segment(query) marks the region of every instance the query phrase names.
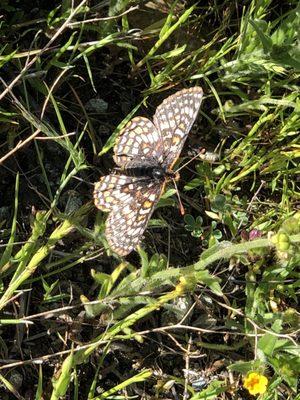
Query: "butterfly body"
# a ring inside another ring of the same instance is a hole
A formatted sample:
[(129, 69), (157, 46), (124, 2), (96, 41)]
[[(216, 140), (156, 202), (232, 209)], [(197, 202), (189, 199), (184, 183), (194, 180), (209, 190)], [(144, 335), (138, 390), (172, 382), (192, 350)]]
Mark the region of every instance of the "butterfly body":
[(135, 249), (142, 237), (143, 233), (168, 180), (177, 180), (179, 176), (172, 169), (180, 154), (181, 150), (200, 108), (203, 93), (201, 87), (194, 87), (189, 89), (184, 89), (165, 99), (156, 110), (152, 121), (143, 117), (136, 117), (131, 120), (120, 133), (114, 148), (114, 159), (118, 167), (109, 175), (100, 178), (100, 181), (95, 184), (94, 195), (94, 200), (96, 207), (103, 211), (108, 211), (109, 215), (106, 221), (106, 227), (105, 234), (110, 247), (118, 254), (123, 256), (128, 254)]
[(169, 171), (164, 167), (159, 165), (151, 166), (153, 165), (145, 166), (147, 165), (143, 165), (139, 167), (138, 167), (116, 170), (115, 168), (115, 172), (118, 173), (118, 172), (125, 175), (135, 177), (140, 177), (146, 179), (152, 179), (160, 181), (162, 180), (169, 179), (167, 178), (172, 179), (175, 175), (173, 171)]

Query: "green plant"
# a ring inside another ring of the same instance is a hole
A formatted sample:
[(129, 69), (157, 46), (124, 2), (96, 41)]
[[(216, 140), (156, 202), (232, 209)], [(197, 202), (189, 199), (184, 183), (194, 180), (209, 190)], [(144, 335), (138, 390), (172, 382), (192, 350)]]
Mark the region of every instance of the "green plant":
[[(300, 230), (298, 206), (299, 146), (299, 3), (295, 1), (194, 2), (190, 8), (182, 1), (137, 3), (130, 1), (93, 2), (64, 0), (57, 6), (44, 1), (34, 8), (23, 2), (2, 1), (0, 57), (1, 80), (0, 137), (1, 196), (0, 217), (0, 298), (1, 398), (103, 399), (143, 397), (171, 398), (174, 393), (185, 399), (247, 398), (249, 390), (243, 383), (249, 377), (248, 388), (259, 389), (264, 400), (285, 396), (287, 400), (296, 399), (299, 351), (297, 340), (299, 317), (297, 310)], [(202, 85), (205, 96), (197, 124), (189, 136), (189, 144), (218, 151), (219, 159), (209, 163), (201, 158), (180, 170), (179, 190), (186, 213), (183, 219), (179, 213), (174, 189), (171, 185), (162, 197), (137, 254), (122, 259), (111, 252), (104, 237), (105, 215), (95, 211), (92, 201), (92, 183), (111, 170), (111, 150), (121, 129), (137, 113), (148, 116), (162, 100), (178, 88)], [(182, 370), (186, 369), (203, 378), (197, 387)]]

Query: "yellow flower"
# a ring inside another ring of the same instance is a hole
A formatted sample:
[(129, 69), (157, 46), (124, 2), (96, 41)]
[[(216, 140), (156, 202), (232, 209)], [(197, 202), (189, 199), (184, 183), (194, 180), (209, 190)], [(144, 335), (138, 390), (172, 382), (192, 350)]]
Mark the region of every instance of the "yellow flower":
[(243, 386), (248, 390), (250, 394), (254, 395), (258, 394), (262, 394), (266, 392), (267, 384), (268, 384), (268, 380), (265, 376), (260, 374), (256, 372), (252, 372), (245, 378)]

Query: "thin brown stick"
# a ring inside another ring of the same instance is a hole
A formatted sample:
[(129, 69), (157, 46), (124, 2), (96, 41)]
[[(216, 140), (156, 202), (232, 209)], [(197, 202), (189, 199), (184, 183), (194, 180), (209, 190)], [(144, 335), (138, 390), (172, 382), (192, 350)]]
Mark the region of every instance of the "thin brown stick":
[[(192, 341), (191, 335), (188, 342), (188, 346), (185, 357), (185, 367), (186, 371), (189, 371), (190, 361), (190, 353)], [(183, 400), (187, 400), (188, 398), (188, 390), (189, 378), (189, 374), (187, 373), (185, 374), (184, 391), (183, 396)]]
[(62, 139), (66, 137), (74, 136), (77, 133), (75, 132), (71, 132), (71, 133), (58, 136), (52, 137), (36, 137), (35, 140), (39, 140), (43, 141), (48, 140), (53, 140)]
[(135, 6), (130, 7), (128, 10), (127, 10), (120, 14), (114, 16), (104, 17), (99, 18), (89, 19), (82, 21), (74, 22), (69, 24), (68, 27), (73, 27), (80, 26), (87, 23), (95, 23), (95, 22), (111, 20), (116, 19), (125, 15), (137, 9), (139, 9), (139, 5)]
[(3, 156), (0, 160), (0, 165), (8, 158), (14, 154), (16, 152), (23, 147), (29, 142), (35, 138), (41, 131), (42, 130), (38, 129), (36, 131), (32, 133), (29, 137), (24, 140), (19, 142), (15, 147)]
[[(274, 336), (281, 338), (286, 338), (291, 341), (294, 345), (298, 345), (292, 337), (292, 336), (296, 336), (298, 331), (296, 331), (291, 334), (278, 334), (272, 331), (259, 327), (255, 324), (257, 328), (264, 333), (248, 333), (229, 331), (209, 329), (200, 328), (186, 325), (174, 324), (176, 325), (165, 326), (157, 328), (150, 329), (148, 330), (135, 332), (140, 335), (146, 335), (150, 333), (157, 332), (162, 333), (171, 330), (182, 329), (188, 331), (194, 331), (200, 333), (211, 333), (223, 335), (227, 334), (227, 335), (251, 337), (261, 337), (268, 333)], [(254, 325), (253, 321), (252, 322)]]
[[(69, 355), (71, 352), (75, 353), (81, 350), (83, 350), (87, 349), (92, 346), (90, 342), (89, 344), (77, 347), (76, 349), (71, 349), (65, 350), (52, 354), (50, 354), (28, 360), (22, 361), (8, 362), (7, 364), (0, 366), (0, 370), (20, 366), (31, 364), (41, 364), (49, 359), (65, 355)], [(105, 344), (109, 342), (109, 340), (105, 340), (107, 341), (100, 341), (96, 344), (98, 345)], [(94, 342), (92, 345), (95, 346)], [(6, 360), (2, 360), (2, 362), (4, 361)]]

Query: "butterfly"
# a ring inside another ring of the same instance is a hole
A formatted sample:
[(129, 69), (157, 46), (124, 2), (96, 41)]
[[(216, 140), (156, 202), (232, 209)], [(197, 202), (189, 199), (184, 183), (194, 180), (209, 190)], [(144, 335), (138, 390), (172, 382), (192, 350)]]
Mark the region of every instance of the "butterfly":
[(114, 149), (114, 160), (118, 167), (113, 170), (111, 174), (101, 177), (99, 182), (95, 183), (93, 196), (95, 205), (99, 210), (110, 212), (106, 221), (105, 235), (109, 245), (114, 252), (121, 256), (125, 256), (135, 249), (141, 240), (153, 211), (163, 192), (168, 181), (176, 177), (173, 167), (179, 156), (189, 132), (197, 116), (203, 96), (202, 87), (193, 87), (188, 89), (184, 89), (166, 98), (157, 108), (153, 117), (153, 121), (143, 117), (135, 117), (127, 123), (118, 136)]

